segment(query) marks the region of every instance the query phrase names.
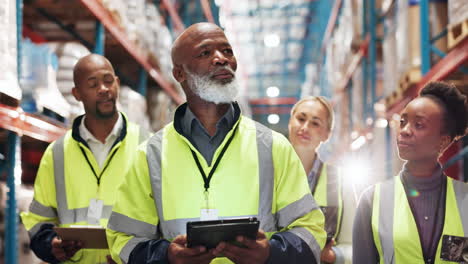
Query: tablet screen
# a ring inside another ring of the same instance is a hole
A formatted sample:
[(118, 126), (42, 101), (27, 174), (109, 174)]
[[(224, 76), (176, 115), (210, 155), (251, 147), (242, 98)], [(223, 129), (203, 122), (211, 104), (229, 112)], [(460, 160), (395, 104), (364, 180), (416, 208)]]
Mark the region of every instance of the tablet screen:
[(254, 217), (244, 218), (226, 219), (211, 221), (196, 221), (187, 223), (187, 241), (188, 247), (204, 246), (208, 249), (214, 248), (221, 242), (235, 242), (237, 236), (243, 236), (255, 240), (258, 232), (259, 221)]

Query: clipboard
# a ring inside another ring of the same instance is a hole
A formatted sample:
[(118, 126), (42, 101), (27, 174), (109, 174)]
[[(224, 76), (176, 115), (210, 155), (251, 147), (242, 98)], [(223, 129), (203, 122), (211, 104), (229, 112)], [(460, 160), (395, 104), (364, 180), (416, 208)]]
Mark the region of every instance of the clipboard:
[(108, 249), (108, 246), (106, 236), (105, 228), (99, 227), (54, 227), (54, 230), (62, 240), (68, 240), (81, 241), (83, 244), (83, 248), (94, 249)]

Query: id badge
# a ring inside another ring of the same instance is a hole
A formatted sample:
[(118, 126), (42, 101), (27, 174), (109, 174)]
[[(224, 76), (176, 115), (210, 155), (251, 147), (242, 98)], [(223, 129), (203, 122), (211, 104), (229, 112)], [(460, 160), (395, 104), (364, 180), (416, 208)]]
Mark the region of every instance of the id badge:
[(218, 220), (218, 210), (216, 209), (202, 208), (200, 211), (200, 220), (203, 221), (214, 220)]
[(448, 235), (443, 235), (442, 242), (441, 253), (440, 258), (447, 261), (455, 262), (464, 264), (468, 263), (468, 237), (463, 237)]
[(100, 225), (100, 220), (102, 215), (103, 207), (103, 200), (93, 199), (91, 199), (90, 202), (88, 209), (87, 218), (88, 224), (91, 225)]
[(210, 201), (209, 197), (209, 193), (210, 192), (206, 191), (204, 193), (204, 206), (201, 207), (200, 212), (200, 220), (203, 221), (214, 220), (218, 220), (218, 210), (214, 208), (213, 201)]

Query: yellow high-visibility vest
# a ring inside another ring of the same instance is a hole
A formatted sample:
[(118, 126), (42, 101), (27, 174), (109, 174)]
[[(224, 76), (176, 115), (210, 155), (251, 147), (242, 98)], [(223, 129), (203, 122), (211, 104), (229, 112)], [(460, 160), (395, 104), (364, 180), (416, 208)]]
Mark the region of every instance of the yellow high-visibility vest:
[[(372, 216), (372, 229), (375, 244), (379, 254), (381, 264), (386, 264), (427, 263), (424, 258), (416, 224), (400, 176), (397, 176), (391, 180), (376, 185), (374, 193)], [(468, 185), (462, 182), (456, 181), (447, 177), (445, 209), (445, 220), (441, 237), (440, 237), (434, 263), (453, 263), (441, 259), (441, 243), (443, 235), (450, 235), (464, 237), (468, 227), (468, 214), (466, 208), (468, 208)]]
[[(88, 225), (87, 213), (91, 198), (102, 200), (104, 204), (99, 226), (106, 227), (115, 199), (116, 190), (130, 167), (131, 160), (140, 142), (146, 139), (149, 134), (135, 124), (129, 122), (123, 113), (124, 124), (119, 138), (111, 149), (102, 167), (99, 166), (93, 154), (79, 135), (79, 126), (82, 116), (77, 118), (74, 122), (74, 128), (50, 145), (46, 150), (42, 158), (34, 186), (34, 198), (30, 206), (29, 212), (21, 213), (22, 220), (31, 238), (35, 235), (44, 224), (53, 224), (60, 227), (68, 227), (72, 225)], [(109, 250), (81, 249), (67, 263), (107, 263), (106, 255), (110, 255)], [(101, 176), (99, 186), (92, 169)]]
[[(270, 238), (275, 232), (284, 231), (290, 232), (302, 238), (309, 246), (316, 257), (320, 258), (320, 250), (324, 246), (326, 235), (323, 229), (324, 219), (309, 190), (302, 164), (285, 137), (247, 118), (240, 116), (221, 144), (215, 152), (213, 158), (214, 164), (228, 140), (233, 136), (231, 142), (211, 179), (209, 191), (210, 207), (217, 208), (219, 219), (249, 216), (256, 216), (260, 221), (260, 226)], [(186, 222), (200, 220), (200, 209), (205, 205), (204, 182), (192, 155), (192, 150), (197, 156), (202, 168), (207, 176), (213, 165), (209, 165), (193, 145), (178, 130), (175, 123), (171, 123), (148, 140), (146, 145), (141, 145), (136, 155), (133, 166), (119, 190), (118, 197), (108, 224), (107, 236), (113, 258), (127, 262), (131, 252), (138, 243), (152, 239), (163, 238), (169, 240), (186, 233)], [(225, 258), (217, 258), (211, 263), (232, 263)], [(187, 105), (180, 106), (176, 112)]]

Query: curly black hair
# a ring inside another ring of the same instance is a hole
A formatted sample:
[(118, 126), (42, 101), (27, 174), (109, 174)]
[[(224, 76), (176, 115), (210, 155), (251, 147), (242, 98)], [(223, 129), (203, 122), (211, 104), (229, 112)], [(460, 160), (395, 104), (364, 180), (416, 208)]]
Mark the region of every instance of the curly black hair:
[(446, 130), (452, 139), (460, 137), (465, 135), (468, 124), (468, 106), (467, 97), (460, 92), (454, 85), (443, 82), (430, 82), (421, 90), (420, 95), (422, 97), (427, 97), (432, 99), (438, 103), (444, 108), (445, 112), (444, 118), (446, 126)]

